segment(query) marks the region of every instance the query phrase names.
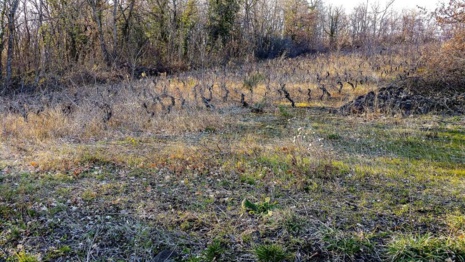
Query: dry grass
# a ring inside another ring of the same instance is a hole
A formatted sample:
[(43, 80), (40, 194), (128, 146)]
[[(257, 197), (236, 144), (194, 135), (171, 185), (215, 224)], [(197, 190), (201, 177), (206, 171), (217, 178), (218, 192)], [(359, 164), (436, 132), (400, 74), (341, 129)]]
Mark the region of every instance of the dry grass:
[[(14, 261), (97, 260), (154, 260), (157, 255), (174, 251), (179, 261), (265, 261), (273, 258), (301, 261), (370, 261), (423, 259), (430, 254), (442, 259), (464, 260), (463, 237), (465, 146), (464, 118), (428, 115), (419, 117), (386, 116), (376, 113), (346, 117), (330, 114), (323, 108), (335, 107), (392, 79), (408, 65), (400, 55), (376, 56), (369, 60), (355, 55), (341, 56), (315, 56), (290, 60), (274, 60), (256, 64), (174, 76), (123, 83), (113, 86), (84, 87), (31, 98), (19, 97), (14, 101), (3, 97), (0, 134), (0, 257)], [(346, 86), (340, 94), (330, 84), (345, 72), (352, 77), (360, 72), (371, 79), (354, 90)], [(320, 94), (317, 85), (326, 84), (333, 97), (307, 101), (306, 91), (309, 87), (314, 95)], [(276, 91), (284, 84), (298, 106), (294, 108)], [(256, 114), (241, 106), (241, 93), (245, 94), (248, 104), (262, 107), (264, 112)], [(243, 83), (255, 73), (262, 76), (251, 92)], [(201, 96), (208, 98), (212, 86), (212, 108), (206, 108)], [(331, 76), (318, 82), (316, 74), (323, 78), (328, 71)], [(434, 240), (431, 245), (418, 245), (429, 239)], [(230, 93), (224, 102), (225, 86)]]
[[(337, 107), (358, 96), (372, 90), (394, 79), (412, 63), (399, 54), (374, 56), (369, 59), (358, 55), (322, 55), (303, 58), (271, 60), (257, 64), (200, 72), (193, 72), (176, 76), (147, 79), (108, 86), (87, 86), (63, 91), (32, 96), (20, 96), (2, 101), (0, 137), (3, 141), (37, 143), (67, 139), (83, 141), (131, 135), (135, 133), (179, 134), (220, 127), (226, 124), (223, 114), (219, 115), (218, 110), (235, 112), (241, 100), (241, 94), (245, 94), (245, 101), (251, 105), (273, 111), (278, 104), (286, 105), (290, 104), (279, 92), (283, 83), (298, 107)], [(251, 92), (244, 84), (247, 79), (255, 75), (259, 75), (259, 80)], [(210, 98), (209, 88), (211, 88), (211, 103), (216, 110), (204, 110), (205, 106), (201, 97)], [(322, 84), (333, 96), (320, 98)], [(339, 82), (343, 83), (343, 88), (339, 94)], [(353, 91), (348, 81), (357, 86)], [(309, 101), (308, 90), (312, 91)], [(411, 56), (412, 61), (417, 57)]]

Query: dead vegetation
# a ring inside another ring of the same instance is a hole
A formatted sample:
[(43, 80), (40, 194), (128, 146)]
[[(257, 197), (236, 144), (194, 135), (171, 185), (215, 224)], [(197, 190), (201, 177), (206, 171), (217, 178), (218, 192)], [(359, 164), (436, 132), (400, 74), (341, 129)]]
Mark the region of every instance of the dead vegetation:
[[(397, 100), (382, 99), (386, 96), (412, 95), (396, 88), (377, 89), (397, 79), (412, 77), (419, 54), (404, 55), (400, 53), (378, 54), (367, 60), (362, 54), (315, 55), (293, 59), (279, 59), (244, 65), (234, 65), (207, 71), (194, 71), (105, 85), (85, 86), (33, 95), (0, 97), (0, 259), (15, 261), (111, 260), (138, 261), (163, 261), (168, 258), (178, 261), (355, 261), (464, 260), (465, 252), (463, 238), (464, 186), (461, 180), (465, 170), (464, 120), (462, 116), (428, 115), (410, 118), (404, 103), (397, 106), (404, 111), (385, 114)], [(329, 108), (337, 108), (364, 95), (363, 105), (378, 104), (373, 110), (361, 110), (355, 115), (328, 114)]]
[[(371, 112), (380, 112), (384, 114), (400, 114), (404, 116), (426, 114), (431, 112), (452, 115), (459, 115), (465, 112), (464, 104), (465, 98), (462, 92), (453, 92), (453, 94), (444, 90), (434, 93), (430, 90), (425, 90), (420, 93), (415, 92), (417, 88), (409, 87), (409, 83), (415, 82), (414, 86), (419, 86), (419, 82), (427, 86), (427, 82), (423, 81), (419, 78), (411, 78), (406, 81), (385, 87), (381, 88), (375, 92), (371, 91), (364, 95), (360, 96), (339, 108), (339, 112), (345, 115), (352, 114), (361, 114)], [(423, 89), (427, 89), (429, 87), (423, 87)]]

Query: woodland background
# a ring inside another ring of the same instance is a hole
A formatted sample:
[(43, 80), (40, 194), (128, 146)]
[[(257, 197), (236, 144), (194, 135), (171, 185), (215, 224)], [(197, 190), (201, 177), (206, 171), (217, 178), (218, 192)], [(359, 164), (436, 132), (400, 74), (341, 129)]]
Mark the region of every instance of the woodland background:
[[(393, 0), (384, 3), (368, 1), (351, 10), (329, 5), (321, 0), (206, 0), (29, 0), (3, 0), (0, 9), (0, 69), (1, 93), (44, 90), (60, 87), (90, 83), (108, 83), (166, 72), (170, 73), (237, 62), (245, 62), (282, 56), (294, 57), (306, 53), (331, 51), (342, 52), (356, 51), (368, 55), (379, 53), (395, 47), (416, 48), (430, 44), (435, 57), (428, 56), (430, 71), (441, 79), (451, 74), (463, 79), (465, 43), (464, 39), (465, 1), (453, 0), (447, 3), (438, 3), (438, 8), (432, 13), (422, 9), (398, 11), (391, 8)], [(438, 45), (450, 41), (438, 52)]]

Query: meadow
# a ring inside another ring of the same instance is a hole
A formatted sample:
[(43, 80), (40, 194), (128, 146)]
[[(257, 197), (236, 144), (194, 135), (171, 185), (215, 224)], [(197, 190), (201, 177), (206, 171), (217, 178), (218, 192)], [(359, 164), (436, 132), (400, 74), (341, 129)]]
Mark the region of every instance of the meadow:
[(0, 98), (0, 260), (11, 261), (465, 261), (465, 116), (440, 113), (412, 115), (393, 110), (388, 112), (375, 109), (355, 114), (339, 114), (338, 108), (364, 94), (397, 83), (423, 70), (419, 64), (420, 50), (394, 50), (366, 56), (355, 53), (316, 54), (291, 59), (285, 58), (242, 64), (229, 63), (221, 67), (153, 77), (142, 72), (139, 79), (110, 84), (79, 85), (62, 90)]

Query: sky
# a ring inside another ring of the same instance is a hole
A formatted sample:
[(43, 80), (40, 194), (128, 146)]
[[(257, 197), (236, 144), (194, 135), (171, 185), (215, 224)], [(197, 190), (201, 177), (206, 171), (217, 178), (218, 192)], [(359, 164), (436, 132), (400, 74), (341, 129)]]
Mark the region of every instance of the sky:
[[(395, 0), (393, 7), (398, 10), (414, 8), (418, 5), (424, 7), (425, 7), (429, 10), (433, 11), (437, 6), (439, 2), (443, 2), (445, 0)], [(322, 0), (326, 4), (330, 4), (334, 6), (342, 6), (349, 12), (356, 6), (360, 3), (365, 3), (367, 0)], [(370, 4), (371, 3), (375, 3), (377, 1), (383, 6), (387, 1), (387, 0), (368, 0)]]

